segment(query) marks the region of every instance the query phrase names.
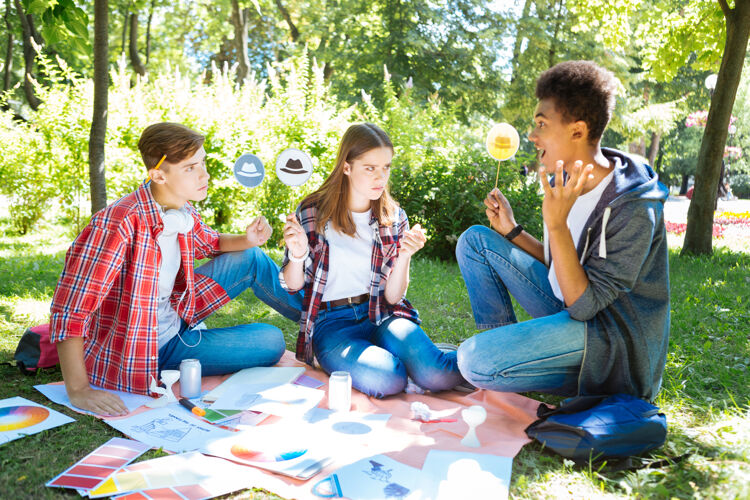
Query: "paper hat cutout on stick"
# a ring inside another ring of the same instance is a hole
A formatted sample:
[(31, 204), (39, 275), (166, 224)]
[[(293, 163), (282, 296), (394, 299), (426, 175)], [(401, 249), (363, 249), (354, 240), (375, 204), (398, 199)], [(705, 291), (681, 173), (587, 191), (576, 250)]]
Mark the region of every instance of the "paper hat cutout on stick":
[(262, 161), (255, 155), (248, 153), (241, 155), (234, 165), (233, 170), (235, 178), (239, 183), (246, 187), (251, 188), (257, 187), (263, 180), (265, 174), (265, 170)]
[(486, 140), (486, 147), (489, 154), (494, 158), (500, 161), (506, 160), (514, 156), (518, 149), (520, 141), (518, 133), (514, 127), (507, 123), (500, 123), (493, 126), (488, 133)]
[(308, 154), (300, 150), (293, 148), (289, 148), (282, 152), (278, 158), (276, 164), (276, 173), (280, 181), (289, 186), (298, 186), (303, 184), (311, 177), (313, 170), (312, 160)]

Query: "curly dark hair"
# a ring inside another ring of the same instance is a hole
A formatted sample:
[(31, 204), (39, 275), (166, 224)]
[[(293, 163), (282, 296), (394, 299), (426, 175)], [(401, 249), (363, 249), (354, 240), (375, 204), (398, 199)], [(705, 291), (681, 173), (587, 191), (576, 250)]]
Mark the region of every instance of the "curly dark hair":
[(600, 139), (611, 117), (615, 104), (615, 97), (617, 86), (617, 80), (612, 72), (590, 61), (579, 60), (562, 62), (543, 72), (537, 81), (535, 94), (538, 99), (552, 99), (558, 112), (560, 112), (566, 122), (583, 121), (588, 125), (588, 139), (592, 144)]

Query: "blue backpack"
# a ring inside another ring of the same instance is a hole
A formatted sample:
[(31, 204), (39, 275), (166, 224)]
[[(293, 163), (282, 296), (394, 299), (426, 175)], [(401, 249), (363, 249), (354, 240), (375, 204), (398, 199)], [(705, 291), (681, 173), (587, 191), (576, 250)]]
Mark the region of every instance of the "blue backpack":
[(548, 448), (565, 457), (580, 461), (631, 457), (662, 446), (665, 442), (667, 431), (666, 417), (657, 407), (639, 398), (625, 394), (617, 394), (612, 396), (578, 397), (564, 401), (559, 407), (554, 409), (541, 404), (537, 412), (539, 419), (531, 424), (526, 430), (528, 436), (542, 443)]

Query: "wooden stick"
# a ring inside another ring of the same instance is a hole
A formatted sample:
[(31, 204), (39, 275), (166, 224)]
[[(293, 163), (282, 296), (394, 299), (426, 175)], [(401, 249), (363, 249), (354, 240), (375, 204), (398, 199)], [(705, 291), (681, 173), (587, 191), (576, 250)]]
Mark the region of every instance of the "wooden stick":
[(498, 165), (496, 174), (495, 189), (496, 189), (498, 185), (499, 175), (499, 171), (501, 163), (501, 161), (498, 161)]

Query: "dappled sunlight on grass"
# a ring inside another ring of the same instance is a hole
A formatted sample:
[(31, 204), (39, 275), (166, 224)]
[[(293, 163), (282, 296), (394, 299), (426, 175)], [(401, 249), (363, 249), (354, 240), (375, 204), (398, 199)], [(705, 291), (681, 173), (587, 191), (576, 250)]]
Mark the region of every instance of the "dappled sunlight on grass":
[[(670, 431), (665, 446), (634, 461), (634, 465), (691, 454), (680, 463), (635, 471), (620, 471), (613, 464), (576, 465), (532, 442), (524, 447), (514, 460), (510, 492), (512, 498), (591, 499), (626, 498), (750, 498), (750, 389), (750, 345), (747, 326), (750, 322), (750, 254), (719, 247), (711, 257), (680, 257), (678, 248), (670, 248), (671, 309), (670, 347), (661, 390), (656, 402), (667, 416)], [(49, 305), (64, 259), (64, 251), (72, 238), (60, 230), (44, 229), (40, 235), (21, 236), (2, 231), (8, 220), (0, 221), (0, 361), (9, 361), (25, 327), (47, 321)], [(417, 258), (413, 260), (408, 298), (420, 312), (424, 329), (434, 341), (458, 344), (477, 333), (465, 285), (456, 263)], [(262, 303), (248, 290), (206, 320), (210, 328), (263, 321), (283, 330), (288, 350), (294, 350), (298, 326)], [(33, 378), (22, 377), (15, 368), (4, 367), (5, 380), (0, 397), (35, 395), (32, 384), (61, 379), (59, 369), (44, 372)], [(49, 444), (32, 436), (26, 442), (52, 454), (51, 445), (80, 449), (78, 440), (66, 437), (63, 427)], [(84, 422), (85, 433), (99, 436), (115, 435), (90, 419)], [(559, 403), (560, 397), (531, 393), (529, 397), (554, 404)], [(28, 476), (29, 488), (36, 487), (50, 478)], [(1, 474), (29, 475), (8, 465)], [(514, 302), (519, 321), (529, 316)], [(282, 252), (275, 248), (268, 253), (279, 263)], [(12, 457), (21, 447), (3, 448)]]
[[(17, 322), (27, 322), (34, 324), (48, 322), (50, 311), (50, 300), (20, 299), (12, 305), (13, 312), (12, 319)], [(0, 303), (5, 302), (1, 298)]]

